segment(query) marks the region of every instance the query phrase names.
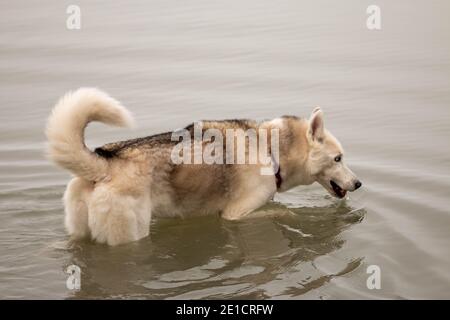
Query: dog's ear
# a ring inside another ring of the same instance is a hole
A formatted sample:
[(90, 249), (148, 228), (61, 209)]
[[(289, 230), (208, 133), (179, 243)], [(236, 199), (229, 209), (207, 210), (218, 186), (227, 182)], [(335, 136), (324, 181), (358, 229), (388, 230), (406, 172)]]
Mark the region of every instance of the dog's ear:
[(324, 128), (323, 113), (320, 107), (316, 107), (311, 114), (309, 121), (309, 129), (308, 134), (311, 140), (314, 141), (316, 140), (320, 142), (323, 138), (324, 134)]

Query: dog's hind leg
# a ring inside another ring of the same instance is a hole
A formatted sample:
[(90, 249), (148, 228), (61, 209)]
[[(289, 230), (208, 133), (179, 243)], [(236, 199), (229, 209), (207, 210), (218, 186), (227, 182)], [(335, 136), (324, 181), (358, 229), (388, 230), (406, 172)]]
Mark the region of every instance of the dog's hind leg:
[(81, 178), (76, 177), (70, 181), (64, 194), (65, 216), (65, 226), (69, 235), (74, 239), (80, 239), (88, 237), (90, 234), (88, 224), (88, 207), (87, 203), (89, 195), (93, 189), (92, 183)]
[(114, 246), (138, 240), (144, 237), (148, 236), (151, 215), (150, 206), (150, 198), (146, 195), (137, 196), (127, 195), (123, 195), (112, 191), (105, 187), (99, 187), (94, 191), (93, 200), (90, 204), (89, 209), (89, 225), (93, 239), (98, 242)]

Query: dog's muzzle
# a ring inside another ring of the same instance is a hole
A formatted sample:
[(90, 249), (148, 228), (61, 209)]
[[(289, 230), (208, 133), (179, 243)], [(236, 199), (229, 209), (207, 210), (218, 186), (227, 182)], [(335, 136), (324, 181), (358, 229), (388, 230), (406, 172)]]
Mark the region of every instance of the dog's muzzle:
[(336, 183), (332, 180), (330, 180), (330, 184), (335, 194), (338, 198), (344, 198), (347, 192), (347, 191), (343, 189)]
[[(332, 180), (330, 180), (330, 184), (333, 190), (333, 191), (338, 198), (342, 198), (346, 196), (347, 191), (340, 187), (337, 183)], [(349, 190), (352, 191), (359, 189), (362, 185), (361, 181), (357, 180), (354, 184), (354, 186), (353, 190)]]

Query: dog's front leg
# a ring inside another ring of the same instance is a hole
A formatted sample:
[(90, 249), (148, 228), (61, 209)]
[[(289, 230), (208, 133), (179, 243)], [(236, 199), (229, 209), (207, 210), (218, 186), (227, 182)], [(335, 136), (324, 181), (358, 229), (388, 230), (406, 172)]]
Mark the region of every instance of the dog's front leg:
[(244, 168), (246, 171), (236, 183), (239, 186), (228, 204), (223, 210), (221, 215), (224, 219), (231, 220), (236, 220), (243, 217), (262, 206), (272, 199), (277, 190), (277, 188), (274, 176), (268, 175), (261, 175), (261, 166), (248, 166)]
[(266, 204), (273, 196), (276, 191), (276, 187), (269, 185), (266, 188), (263, 186), (251, 192), (244, 192), (238, 197), (231, 201), (225, 208), (222, 212), (221, 217), (227, 220), (236, 220), (244, 217), (250, 213)]
[(258, 208), (259, 207), (256, 207), (251, 209), (239, 208), (228, 208), (222, 212), (221, 217), (227, 220), (236, 220), (240, 219), (244, 217), (250, 213)]

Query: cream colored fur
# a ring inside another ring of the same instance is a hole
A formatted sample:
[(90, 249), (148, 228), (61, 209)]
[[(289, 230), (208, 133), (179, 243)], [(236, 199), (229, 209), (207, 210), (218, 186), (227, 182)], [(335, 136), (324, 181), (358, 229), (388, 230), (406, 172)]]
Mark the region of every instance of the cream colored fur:
[[(68, 233), (74, 238), (79, 239), (89, 237), (101, 243), (115, 245), (136, 240), (148, 235), (150, 218), (149, 191), (135, 192), (124, 184), (117, 190), (114, 186), (112, 173), (122, 170), (116, 164), (112, 165), (107, 160), (92, 153), (84, 144), (84, 130), (90, 121), (97, 121), (118, 126), (129, 126), (133, 125), (133, 119), (129, 112), (117, 101), (99, 90), (90, 88), (84, 88), (66, 94), (55, 106), (49, 119), (46, 132), (49, 143), (48, 150), (50, 158), (59, 165), (67, 169), (77, 176), (69, 184), (64, 196), (65, 209), (66, 213), (65, 223)], [(128, 172), (125, 165), (122, 172)], [(121, 188), (128, 189), (121, 193)]]
[(87, 149), (84, 143), (84, 130), (88, 123), (92, 121), (97, 121), (116, 126), (131, 126), (133, 123), (133, 119), (129, 112), (117, 101), (106, 94), (96, 89), (90, 88), (83, 88), (74, 92), (70, 92), (60, 99), (54, 108), (48, 122), (46, 133), (49, 143), (49, 154), (52, 160), (73, 173), (90, 181), (100, 180), (108, 175), (108, 164), (104, 159), (94, 156), (91, 151)]
[[(229, 220), (239, 219), (270, 201), (276, 192), (282, 192), (297, 186), (320, 182), (331, 194), (336, 195), (330, 180), (336, 182), (345, 192), (355, 190), (356, 177), (343, 163), (335, 161), (337, 155), (343, 156), (343, 150), (337, 139), (324, 129), (322, 111), (315, 108), (309, 120), (295, 117), (284, 117), (260, 123), (232, 121), (204, 122), (208, 126), (222, 130), (229, 126), (255, 126), (268, 129), (276, 128), (280, 130), (280, 174), (282, 178), (281, 187), (277, 189), (275, 176), (260, 175), (262, 165), (174, 165), (170, 161), (171, 145), (164, 140), (153, 140), (148, 136), (143, 144), (132, 144), (132, 147), (120, 148), (120, 152), (109, 158), (97, 154), (89, 150), (84, 144), (84, 131), (89, 122), (96, 121), (118, 126), (130, 126), (133, 122), (131, 115), (120, 103), (97, 89), (83, 88), (62, 97), (54, 108), (49, 118), (46, 132), (49, 143), (48, 147), (49, 157), (58, 165), (72, 172), (75, 176), (68, 185), (64, 195), (65, 225), (70, 236), (75, 239), (89, 238), (97, 242), (116, 245), (138, 240), (149, 235), (150, 217), (187, 217), (197, 214), (218, 214)], [(114, 149), (119, 143), (103, 146)]]

